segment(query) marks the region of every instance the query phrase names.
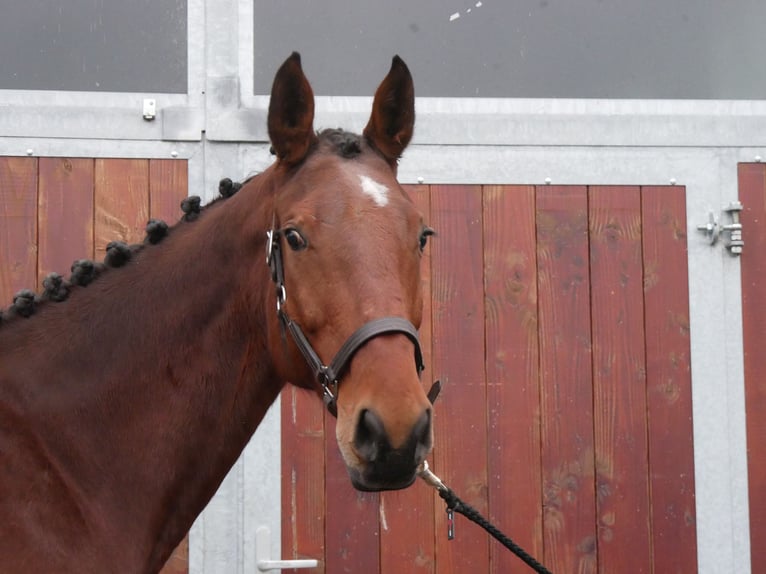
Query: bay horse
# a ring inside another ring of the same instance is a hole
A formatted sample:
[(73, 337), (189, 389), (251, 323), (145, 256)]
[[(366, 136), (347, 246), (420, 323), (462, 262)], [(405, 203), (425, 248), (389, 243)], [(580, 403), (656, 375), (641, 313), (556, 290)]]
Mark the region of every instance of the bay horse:
[(418, 380), (422, 363), (417, 333), (422, 313), (420, 261), (430, 230), (396, 178), (397, 162), (412, 137), (414, 121), (414, 89), (408, 66), (397, 56), (375, 94), (370, 118), (361, 136), (340, 130), (314, 131), (314, 96), (296, 52), (279, 69), (273, 82), (267, 122), (276, 162), (225, 198), (200, 209), (198, 200), (184, 202), (185, 217), (170, 229), (152, 222), (144, 247), (110, 244), (104, 265), (78, 261), (69, 280), (49, 276), (42, 296), (21, 293), (0, 320), (0, 573), (157, 572), (209, 501), (286, 382), (317, 391), (337, 417), (337, 441), (353, 485), (360, 490), (400, 489), (410, 485), (432, 445), (431, 405)]

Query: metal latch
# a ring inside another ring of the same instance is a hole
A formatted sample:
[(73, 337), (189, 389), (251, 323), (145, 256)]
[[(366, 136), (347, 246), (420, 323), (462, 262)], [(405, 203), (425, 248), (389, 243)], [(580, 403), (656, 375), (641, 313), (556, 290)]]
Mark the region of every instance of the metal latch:
[(290, 569), (297, 569), (316, 568), (319, 560), (313, 559), (283, 560), (274, 560), (270, 559), (271, 532), (269, 528), (265, 526), (261, 526), (256, 531), (256, 564), (259, 572), (269, 572), (277, 570)]
[(721, 225), (716, 214), (712, 211), (708, 211), (708, 222), (698, 225), (696, 228), (706, 235), (711, 246), (715, 244), (723, 233), (729, 233), (729, 238), (725, 245), (731, 254), (737, 256), (741, 254), (743, 249), (744, 243), (742, 236), (742, 226), (739, 215), (743, 208), (742, 204), (738, 201), (734, 201), (722, 209), (723, 213), (728, 213), (731, 217), (733, 223), (726, 225)]

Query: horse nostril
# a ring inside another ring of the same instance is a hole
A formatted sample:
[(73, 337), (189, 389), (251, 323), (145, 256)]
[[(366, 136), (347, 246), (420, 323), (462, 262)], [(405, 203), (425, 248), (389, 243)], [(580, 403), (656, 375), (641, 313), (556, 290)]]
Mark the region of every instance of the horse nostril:
[(429, 408), (420, 416), (413, 430), (413, 436), (416, 440), (415, 455), (415, 465), (420, 464), (426, 457), (431, 448), (431, 409)]
[(378, 416), (372, 411), (365, 409), (360, 416), (356, 431), (354, 442), (358, 455), (368, 462), (374, 462), (378, 457), (383, 442), (388, 440), (385, 429), (382, 422)]

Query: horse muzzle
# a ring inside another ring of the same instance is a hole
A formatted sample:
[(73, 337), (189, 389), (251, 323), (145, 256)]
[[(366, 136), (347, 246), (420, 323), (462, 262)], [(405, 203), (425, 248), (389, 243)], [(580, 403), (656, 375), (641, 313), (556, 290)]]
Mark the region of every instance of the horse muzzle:
[(380, 417), (372, 409), (363, 409), (360, 414), (353, 439), (353, 447), (359, 461), (359, 465), (349, 469), (350, 479), (355, 488), (362, 491), (396, 490), (406, 488), (414, 482), (417, 468), (430, 452), (432, 445), (431, 409), (428, 408), (419, 416), (407, 438), (401, 445), (394, 447)]

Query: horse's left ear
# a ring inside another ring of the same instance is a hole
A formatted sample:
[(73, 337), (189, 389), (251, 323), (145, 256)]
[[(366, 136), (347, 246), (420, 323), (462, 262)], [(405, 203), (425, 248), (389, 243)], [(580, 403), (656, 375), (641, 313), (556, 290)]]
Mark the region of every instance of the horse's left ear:
[(300, 55), (295, 51), (280, 67), (273, 82), (268, 115), (268, 130), (272, 145), (278, 158), (288, 164), (295, 164), (304, 159), (313, 143), (318, 139), (313, 129), (314, 107), (314, 96), (310, 85), (302, 70)]
[(378, 88), (375, 94), (371, 116), (364, 132), (365, 137), (379, 150), (390, 163), (394, 166), (411, 139), (413, 134), (415, 116), (414, 97), (414, 87), (412, 77), (407, 66), (399, 56), (394, 56), (390, 70)]

